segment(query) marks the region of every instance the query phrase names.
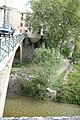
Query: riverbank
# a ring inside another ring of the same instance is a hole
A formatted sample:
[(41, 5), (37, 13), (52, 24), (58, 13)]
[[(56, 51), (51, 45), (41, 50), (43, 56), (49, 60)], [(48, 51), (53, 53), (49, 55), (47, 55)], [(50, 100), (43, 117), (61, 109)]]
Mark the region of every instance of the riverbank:
[(12, 70), (10, 78), (8, 91), (5, 107), (4, 112), (4, 116), (7, 117), (21, 117), (23, 116), (28, 117), (39, 116), (37, 117), (44, 116), (42, 117), (51, 116), (69, 116), (67, 117), (72, 116), (80, 116), (80, 107), (79, 105), (67, 104), (55, 102), (49, 100), (49, 101), (34, 99), (36, 98), (25, 97), (21, 96), (20, 93), (20, 77), (24, 77), (26, 79), (24, 80), (29, 79), (30, 79), (29, 77), (29, 73), (31, 70), (31, 65), (27, 67), (22, 66), (24, 67), (20, 68), (22, 67), (18, 68), (12, 68)]

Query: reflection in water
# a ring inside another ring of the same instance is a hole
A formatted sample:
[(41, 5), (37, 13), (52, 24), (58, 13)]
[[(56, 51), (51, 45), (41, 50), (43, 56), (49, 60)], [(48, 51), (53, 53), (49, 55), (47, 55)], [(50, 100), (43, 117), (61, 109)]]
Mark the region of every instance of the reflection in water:
[(80, 116), (80, 106), (76, 105), (67, 104), (59, 103), (48, 101), (37, 100), (27, 97), (17, 97), (15, 98), (8, 98), (6, 101), (4, 112), (4, 116), (7, 117), (13, 116), (13, 117), (30, 116), (28, 117), (37, 116), (78, 116), (76, 115)]

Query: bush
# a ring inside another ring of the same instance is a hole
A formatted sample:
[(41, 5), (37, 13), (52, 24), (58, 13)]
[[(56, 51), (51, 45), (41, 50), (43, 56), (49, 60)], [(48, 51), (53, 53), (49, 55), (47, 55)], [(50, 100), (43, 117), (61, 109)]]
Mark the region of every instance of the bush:
[[(59, 88), (57, 96), (57, 101), (62, 102), (70, 103), (79, 104), (80, 106), (80, 64), (76, 64), (75, 66), (74, 64), (74, 69), (75, 67), (74, 71), (71, 72), (68, 77), (68, 79), (67, 84), (61, 84), (60, 88), (59, 86), (60, 90)], [(78, 71), (75, 72), (76, 69)]]
[(42, 79), (42, 76), (39, 76), (39, 78), (37, 77), (38, 78), (34, 78), (30, 81), (28, 81), (22, 80), (21, 85), (22, 86), (21, 89), (23, 95), (25, 96), (29, 96), (41, 99), (45, 99), (44, 98), (46, 94), (46, 90), (48, 85), (47, 81)]
[[(36, 62), (34, 69), (33, 68), (34, 73), (33, 74), (37, 73), (36, 74), (36, 78), (38, 74), (39, 77), (40, 73), (42, 75), (42, 79), (46, 78), (44, 79), (47, 80), (49, 84), (52, 84), (54, 80), (55, 82), (59, 77), (59, 76), (57, 72), (59, 69), (62, 63), (63, 58), (60, 54), (58, 50), (56, 52), (53, 48), (52, 50), (48, 48), (47, 50), (44, 45), (42, 48), (36, 49), (34, 55), (35, 55), (34, 62), (35, 64)], [(36, 68), (38, 69), (35, 69)]]
[(72, 61), (75, 62), (79, 61), (80, 59), (80, 52), (75, 52), (72, 57)]
[(66, 47), (65, 47), (62, 52), (65, 57), (69, 57), (70, 52), (70, 48)]
[[(62, 88), (58, 91), (57, 99), (59, 102), (65, 102), (65, 103), (74, 103), (74, 104), (79, 104), (80, 105), (80, 82), (79, 82), (80, 80), (78, 80), (74, 82), (73, 81), (69, 81), (67, 85), (62, 85)], [(78, 84), (79, 83), (79, 84)]]
[(61, 57), (59, 52), (57, 50), (56, 53), (54, 49), (51, 49), (53, 50), (47, 49), (43, 46), (43, 48), (39, 48), (35, 50), (34, 55), (34, 67), (32, 69), (32, 73), (30, 73), (34, 76), (31, 81), (27, 81), (23, 80), (24, 82), (22, 84), (22, 91), (24, 95), (26, 95), (42, 99), (45, 98), (46, 94), (47, 87), (53, 86), (52, 85), (54, 82), (55, 81), (59, 78), (59, 74), (58, 76), (57, 71), (58, 70), (61, 64), (62, 57)]

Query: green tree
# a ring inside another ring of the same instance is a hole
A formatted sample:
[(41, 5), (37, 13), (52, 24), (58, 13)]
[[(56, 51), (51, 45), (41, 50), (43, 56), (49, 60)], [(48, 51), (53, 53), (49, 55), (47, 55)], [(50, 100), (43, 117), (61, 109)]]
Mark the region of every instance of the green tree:
[(33, 10), (32, 16), (30, 20), (32, 27), (33, 25), (34, 31), (38, 26), (43, 25), (44, 30), (44, 34), (45, 34), (47, 39), (45, 41), (46, 47), (54, 48), (56, 48), (54, 49), (59, 48), (61, 53), (62, 53), (62, 51), (64, 47), (64, 41), (68, 41), (72, 38), (74, 38), (74, 44), (77, 39), (79, 34), (78, 34), (80, 31), (80, 12), (79, 14), (80, 8), (80, 1), (78, 0), (30, 0), (32, 10)]

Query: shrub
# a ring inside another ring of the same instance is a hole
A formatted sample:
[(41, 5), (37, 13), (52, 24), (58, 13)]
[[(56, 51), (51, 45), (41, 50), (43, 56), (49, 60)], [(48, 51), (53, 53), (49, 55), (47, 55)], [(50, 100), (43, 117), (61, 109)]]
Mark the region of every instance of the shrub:
[[(60, 102), (72, 103), (76, 104), (80, 104), (80, 83), (79, 82), (80, 80), (76, 80), (75, 82), (71, 81), (69, 81), (67, 85), (62, 85), (62, 88), (58, 91), (57, 100)], [(79, 83), (79, 84), (78, 85), (78, 83)]]
[[(69, 74), (67, 84), (61, 84), (61, 87), (59, 87), (60, 89), (58, 91), (57, 97), (57, 101), (69, 103), (79, 104), (80, 106), (80, 64), (75, 64), (77, 65), (73, 65), (75, 66), (73, 67), (77, 69), (74, 69), (74, 71), (73, 71)], [(76, 70), (76, 73), (75, 71)]]
[(22, 85), (22, 88), (23, 94), (34, 97), (42, 99), (45, 98), (46, 94), (46, 91), (47, 87), (52, 86), (53, 82), (54, 83), (53, 81), (56, 81), (59, 77), (58, 73), (57, 75), (57, 70), (58, 70), (61, 64), (62, 57), (61, 57), (59, 52), (54, 50), (55, 49), (49, 50), (51, 49), (47, 49), (43, 46), (42, 48), (39, 48), (35, 50), (34, 55), (34, 67), (32, 69), (32, 73), (30, 73), (34, 76), (31, 81), (25, 81), (25, 79)]
[(72, 57), (72, 61), (75, 62), (76, 60), (76, 62), (80, 60), (80, 52), (75, 52)]
[[(45, 95), (46, 95), (46, 91), (48, 84), (48, 82), (47, 81), (42, 79), (42, 75), (39, 75), (39, 77), (35, 77), (31, 79), (33, 80), (29, 81), (25, 81), (25, 80), (24, 78), (21, 82), (21, 87), (22, 95), (27, 96), (36, 97), (34, 98), (44, 99)], [(44, 96), (44, 97), (43, 98), (43, 96)]]
[(49, 84), (50, 84), (54, 83), (52, 82), (58, 79), (59, 77), (58, 73), (57, 72), (60, 67), (61, 66), (63, 57), (61, 56), (58, 50), (56, 52), (53, 48), (52, 50), (48, 48), (49, 49), (44, 48), (46, 47), (44, 46), (41, 48), (36, 49), (34, 55), (35, 55), (34, 62), (35, 64), (36, 62), (34, 69), (33, 70), (34, 74), (33, 72), (34, 75), (36, 72), (36, 77), (40, 75), (42, 75), (42, 79), (47, 80)]

